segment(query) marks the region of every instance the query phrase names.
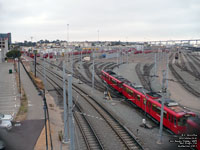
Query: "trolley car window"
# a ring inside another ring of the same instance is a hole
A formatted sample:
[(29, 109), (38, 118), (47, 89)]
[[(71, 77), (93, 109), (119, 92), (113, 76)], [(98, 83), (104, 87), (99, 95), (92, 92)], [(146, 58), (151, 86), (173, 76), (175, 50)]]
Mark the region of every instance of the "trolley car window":
[(191, 115), (187, 115), (189, 114), (185, 115), (178, 119), (178, 126), (185, 126), (187, 122), (188, 117), (192, 116)]
[(164, 114), (164, 118), (167, 118), (167, 114), (165, 110), (163, 113)]
[(122, 83), (121, 84), (120, 82), (119, 87), (122, 88)]
[(184, 116), (184, 117), (179, 118), (178, 121), (178, 126), (185, 126), (187, 122), (187, 117)]
[(168, 114), (168, 119), (170, 122), (170, 116), (172, 115)]
[[(161, 108), (157, 106), (154, 104), (153, 103), (152, 110), (154, 110), (159, 116), (161, 113)], [(165, 110), (163, 113), (164, 118), (167, 118), (167, 114)]]
[(171, 116), (171, 123), (173, 123), (173, 116)]
[(146, 104), (146, 98), (143, 98), (143, 102), (145, 106)]
[(176, 117), (174, 117), (174, 124), (176, 127)]
[(130, 89), (126, 87), (126, 92), (130, 95), (132, 96), (133, 95), (133, 91)]
[(141, 101), (140, 100), (140, 95), (137, 95), (137, 100)]
[(111, 79), (113, 83), (113, 84), (117, 85), (117, 82), (113, 79)]
[(151, 103), (150, 102), (146, 102), (148, 103), (149, 110), (151, 107)]

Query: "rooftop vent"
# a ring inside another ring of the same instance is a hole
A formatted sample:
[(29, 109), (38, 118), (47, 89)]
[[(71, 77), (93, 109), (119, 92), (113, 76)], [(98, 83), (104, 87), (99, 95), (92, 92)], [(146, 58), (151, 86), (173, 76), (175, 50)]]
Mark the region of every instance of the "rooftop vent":
[[(171, 99), (165, 99), (165, 103), (164, 104), (169, 107), (178, 106), (179, 104), (173, 100)], [(161, 100), (158, 101), (161, 103)]]

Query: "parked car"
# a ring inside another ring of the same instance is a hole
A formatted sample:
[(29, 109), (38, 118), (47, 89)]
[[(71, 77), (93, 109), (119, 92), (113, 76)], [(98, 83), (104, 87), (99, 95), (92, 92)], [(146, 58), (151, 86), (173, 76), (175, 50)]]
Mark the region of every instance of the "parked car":
[(5, 144), (1, 139), (0, 141), (0, 150), (4, 150), (5, 148)]
[(12, 121), (13, 120), (13, 116), (12, 115), (4, 114), (0, 113), (0, 120), (7, 120)]
[(5, 129), (10, 130), (12, 128), (12, 124), (11, 121), (7, 120), (0, 120), (0, 128), (7, 128)]

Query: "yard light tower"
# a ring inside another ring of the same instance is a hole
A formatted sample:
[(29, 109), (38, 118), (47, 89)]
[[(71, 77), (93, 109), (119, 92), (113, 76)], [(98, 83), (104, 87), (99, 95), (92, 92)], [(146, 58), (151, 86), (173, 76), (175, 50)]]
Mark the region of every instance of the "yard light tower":
[(93, 49), (92, 57), (93, 61), (92, 70), (92, 93), (94, 90), (94, 51)]
[(98, 33), (98, 43), (99, 41), (99, 30), (97, 31)]
[(73, 110), (73, 106), (72, 91), (72, 75), (70, 74), (68, 74), (68, 102), (69, 118), (69, 123), (70, 139), (70, 150), (74, 150), (75, 149), (74, 134), (74, 125)]
[(66, 98), (66, 82), (65, 67), (65, 58), (63, 61), (63, 97), (64, 101), (63, 99), (64, 105), (64, 134), (63, 143), (68, 143), (68, 135), (67, 120), (68, 116), (67, 111), (68, 113), (67, 109), (68, 111), (67, 107)]
[(162, 88), (162, 101), (161, 105), (162, 103), (161, 108), (161, 112), (160, 117), (161, 115), (160, 120), (160, 125), (159, 134), (159, 138), (157, 142), (159, 144), (163, 143), (162, 142), (162, 137), (163, 123), (163, 118), (164, 106), (165, 96), (166, 90), (165, 86), (166, 78), (166, 71), (164, 70), (161, 72), (163, 73)]

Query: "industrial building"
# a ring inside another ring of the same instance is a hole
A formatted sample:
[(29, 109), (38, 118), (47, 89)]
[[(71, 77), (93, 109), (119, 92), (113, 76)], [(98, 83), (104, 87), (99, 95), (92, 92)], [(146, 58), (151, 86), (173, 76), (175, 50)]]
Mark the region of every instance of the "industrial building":
[(6, 55), (6, 54), (8, 51), (10, 47), (11, 43), (11, 33), (8, 33), (4, 34), (0, 33), (0, 63), (3, 62), (4, 62)]

